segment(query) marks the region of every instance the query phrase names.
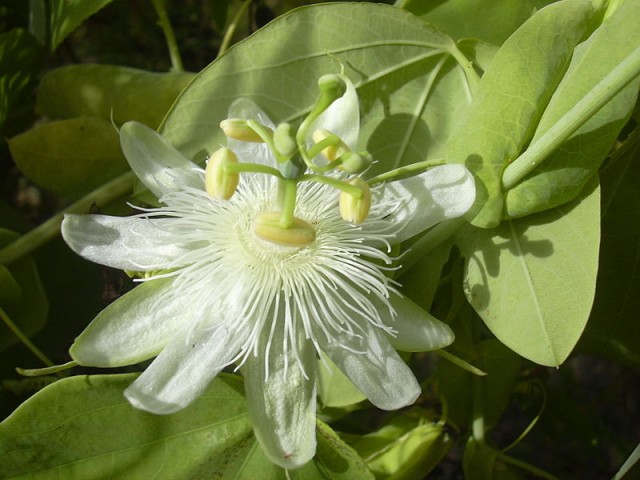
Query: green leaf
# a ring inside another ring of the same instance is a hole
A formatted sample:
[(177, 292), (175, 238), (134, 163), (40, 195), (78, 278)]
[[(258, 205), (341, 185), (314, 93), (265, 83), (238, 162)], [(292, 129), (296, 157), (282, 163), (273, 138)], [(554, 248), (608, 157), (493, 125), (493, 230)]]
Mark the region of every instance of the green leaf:
[(632, 135), (614, 155), (612, 160), (603, 170), (601, 175), (602, 195), (602, 241), (596, 294), (592, 313), (580, 346), (588, 351), (632, 363), (640, 364), (640, 325), (637, 315), (640, 310), (640, 281), (639, 266), (637, 260), (640, 256), (640, 203), (637, 198), (640, 187), (640, 128), (636, 127)]
[(50, 5), (50, 48), (51, 52), (55, 51), (59, 44), (85, 20), (111, 2), (113, 0), (51, 0)]
[(0, 34), (0, 132), (3, 131), (5, 123), (12, 108), (22, 100), (36, 80), (41, 67), (42, 59), (42, 48), (31, 34), (21, 29), (15, 29), (9, 32)]
[(429, 2), (422, 0), (409, 0), (401, 3), (401, 7), (411, 12), (450, 35), (457, 40), (465, 38), (473, 38), (497, 45), (501, 45), (516, 29), (534, 13), (537, 1), (531, 0), (519, 0), (507, 2), (497, 2), (493, 0), (452, 0), (437, 2), (433, 1)]
[[(45, 325), (48, 313), (48, 303), (35, 263), (31, 257), (26, 257), (7, 266), (0, 265), (0, 307), (4, 309), (11, 320), (27, 337), (34, 335)], [(4, 323), (0, 321), (0, 351), (18, 342), (18, 338), (12, 333)], [(8, 230), (0, 228), (0, 249), (17, 239), (19, 235)]]
[(501, 173), (508, 162), (516, 158), (530, 139), (546, 105), (568, 66), (575, 45), (590, 31), (591, 25), (599, 10), (588, 0), (564, 0), (540, 10), (519, 28), (502, 46), (487, 69), (480, 82), (478, 91), (463, 121), (456, 130), (447, 147), (446, 161), (465, 164), (476, 176), (477, 195), (476, 204), (466, 216), (476, 227), (489, 228), (497, 226), (501, 220), (504, 201), (501, 189)]
[[(597, 171), (602, 161), (609, 152), (619, 133), (631, 114), (637, 98), (640, 82), (639, 78), (628, 85), (572, 135), (539, 166), (506, 194), (505, 216), (513, 218), (554, 207), (574, 198), (581, 192), (585, 184)], [(532, 143), (545, 133), (605, 76), (640, 45), (640, 31), (637, 21), (640, 16), (640, 2), (626, 1), (594, 32), (588, 40), (578, 46), (568, 70), (555, 92), (537, 127)]]
[(17, 165), (24, 174), (38, 186), (67, 197), (76, 197), (89, 192), (126, 171), (128, 167), (120, 148), (118, 134), (109, 121), (93, 117), (82, 117), (40, 124), (28, 131), (16, 136), (9, 140), (10, 151)]
[(372, 175), (395, 167), (442, 156), (445, 141), (450, 135), (458, 114), (464, 113), (473, 76), (467, 78), (457, 60), (467, 62), (450, 38), (408, 13), (390, 6), (364, 3), (342, 3), (303, 7), (278, 18), (244, 41), (238, 43), (196, 77), (179, 98), (167, 117), (162, 130), (170, 142), (188, 156), (200, 160), (227, 142), (217, 124), (225, 117), (232, 101), (240, 97), (250, 97), (276, 122), (300, 122), (318, 97), (317, 79), (324, 74), (340, 72), (341, 66), (357, 88), (361, 107), (360, 148), (368, 149), (377, 162), (368, 174)]
[(591, 183), (582, 197), (560, 207), (520, 219), (503, 222), (498, 228), (485, 230), (477, 229), (463, 239), (461, 247), (466, 258), (465, 292), (468, 300), (496, 337), (520, 355), (542, 365), (557, 366), (565, 360), (583, 332), (594, 298), (600, 236), (600, 201), (599, 188)]
[(377, 478), (391, 480), (419, 480), (424, 478), (442, 459), (452, 445), (452, 440), (445, 431), (442, 425), (423, 417), (418, 417), (411, 413), (394, 417), (377, 431), (358, 437), (351, 444), (365, 460), (368, 466)]
[[(222, 375), (216, 378), (207, 392), (188, 408), (172, 415), (156, 416), (133, 408), (123, 397), (123, 392), (136, 375), (77, 376), (56, 382), (30, 398), (0, 425), (0, 464), (6, 479), (28, 478), (40, 480), (65, 478), (100, 479), (109, 478), (130, 479), (257, 478), (268, 480), (285, 480), (285, 472), (268, 461), (255, 440), (246, 407), (241, 380), (237, 376)], [(371, 478), (361, 459), (326, 426), (318, 425), (318, 450), (315, 459), (303, 468), (290, 473), (290, 478), (309, 480), (331, 479), (350, 480)]]
[(331, 408), (337, 408), (346, 407), (366, 400), (366, 397), (349, 379), (327, 356), (323, 356), (322, 360), (318, 362), (317, 375), (317, 381), (318, 395), (323, 406)]
[(40, 115), (55, 118), (70, 118), (80, 116), (94, 116), (113, 121), (119, 125), (131, 120), (143, 123), (153, 128), (157, 128), (178, 95), (193, 78), (194, 74), (181, 72), (157, 73), (120, 66), (87, 64), (61, 67), (45, 74), (38, 88), (36, 110)]

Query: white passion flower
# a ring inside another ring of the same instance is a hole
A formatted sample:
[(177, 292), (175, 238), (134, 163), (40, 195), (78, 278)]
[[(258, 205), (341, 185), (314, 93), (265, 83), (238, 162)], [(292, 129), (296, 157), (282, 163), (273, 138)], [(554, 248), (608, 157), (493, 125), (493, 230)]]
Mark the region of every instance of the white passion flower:
[[(296, 134), (287, 127), (276, 127), (252, 101), (242, 98), (232, 105), (225, 131), (230, 138), (216, 174), (230, 177), (209, 179), (209, 174), (180, 153), (154, 131), (136, 122), (125, 123), (120, 130), (121, 145), (129, 164), (144, 185), (159, 198), (162, 205), (125, 218), (97, 215), (66, 215), (62, 227), (63, 238), (74, 251), (93, 262), (129, 271), (147, 272), (141, 284), (104, 309), (80, 335), (69, 350), (77, 364), (99, 367), (115, 367), (134, 364), (156, 357), (124, 393), (133, 406), (157, 414), (169, 414), (184, 408), (200, 395), (216, 375), (227, 366), (236, 365), (244, 377), (247, 402), (257, 438), (268, 457), (283, 468), (297, 468), (315, 455), (316, 368), (324, 368), (319, 355), (325, 354), (378, 408), (391, 410), (412, 404), (421, 392), (417, 380), (396, 351), (425, 351), (444, 347), (454, 340), (450, 329), (398, 293), (380, 265), (389, 264), (388, 248), (444, 220), (464, 215), (476, 198), (472, 175), (461, 165), (444, 165), (408, 179), (374, 187), (371, 191), (370, 210), (359, 225), (342, 219), (338, 202), (344, 191), (361, 197), (348, 174), (318, 163), (331, 140), (315, 148), (310, 131), (327, 131), (321, 138), (334, 137), (341, 150), (355, 151), (359, 125), (358, 102), (354, 86), (343, 77), (344, 89), (309, 115)], [(223, 185), (223, 199), (207, 193), (207, 185)], [(298, 227), (311, 236), (288, 243)], [(292, 215), (288, 224), (278, 216), (290, 207)], [(273, 239), (258, 230), (275, 226)], [(244, 136), (245, 125), (260, 137)], [(279, 130), (285, 136), (273, 141)], [(231, 177), (240, 171), (239, 183)]]

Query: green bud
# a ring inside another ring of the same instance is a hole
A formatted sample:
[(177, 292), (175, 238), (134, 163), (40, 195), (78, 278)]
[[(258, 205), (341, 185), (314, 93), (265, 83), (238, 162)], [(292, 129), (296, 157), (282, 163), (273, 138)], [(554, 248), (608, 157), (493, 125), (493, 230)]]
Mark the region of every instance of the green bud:
[(341, 191), (339, 199), (339, 206), (341, 217), (345, 220), (357, 224), (363, 223), (367, 218), (371, 205), (371, 191), (369, 186), (361, 177), (357, 177), (348, 182), (352, 185), (361, 190), (362, 194), (358, 197), (345, 191)]
[(292, 224), (288, 227), (283, 227), (281, 223), (281, 212), (264, 212), (257, 216), (253, 224), (254, 233), (261, 239), (283, 246), (290, 247), (302, 247), (312, 243), (315, 239), (316, 234), (314, 229), (310, 224), (299, 218), (294, 217)]
[(215, 198), (227, 200), (232, 197), (235, 192), (238, 185), (240, 176), (238, 172), (230, 171), (226, 168), (227, 165), (238, 164), (237, 156), (229, 149), (224, 147), (217, 150), (209, 159), (205, 171), (205, 185), (207, 193)]
[(295, 133), (291, 125), (287, 123), (281, 123), (275, 129), (273, 137), (274, 145), (278, 153), (286, 157), (290, 157), (295, 154), (298, 149), (295, 138)]
[(359, 153), (351, 152), (347, 152), (339, 158), (342, 162), (338, 168), (350, 174), (358, 174), (363, 172), (372, 164), (372, 157), (368, 152), (364, 151)]
[(318, 82), (318, 86), (320, 90), (323, 97), (328, 97), (332, 99), (332, 101), (337, 99), (343, 96), (346, 91), (347, 87), (346, 83), (343, 78), (339, 75), (335, 74), (326, 74), (319, 78)]
[(313, 141), (317, 144), (330, 137), (334, 137), (337, 139), (336, 143), (327, 147), (322, 150), (322, 154), (331, 162), (350, 151), (348, 146), (341, 140), (339, 138), (329, 131), (324, 129), (318, 129), (312, 134)]
[[(227, 137), (242, 141), (248, 142), (263, 143), (264, 141), (252, 128), (247, 125), (247, 121), (243, 119), (233, 118), (227, 119), (220, 122), (220, 127)], [(271, 131), (268, 127), (264, 127), (269, 131)]]

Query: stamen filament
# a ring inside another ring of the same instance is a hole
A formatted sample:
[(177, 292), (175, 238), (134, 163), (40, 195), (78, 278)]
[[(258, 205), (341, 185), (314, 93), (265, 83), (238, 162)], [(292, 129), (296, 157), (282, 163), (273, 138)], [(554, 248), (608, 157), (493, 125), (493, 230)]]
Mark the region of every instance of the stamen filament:
[(283, 178), (282, 174), (276, 169), (265, 165), (249, 163), (238, 162), (233, 164), (225, 164), (224, 169), (225, 173), (260, 173), (274, 176), (278, 178)]
[(257, 134), (260, 136), (273, 154), (278, 162), (282, 163), (288, 160), (289, 158), (279, 153), (275, 146), (273, 139), (273, 134), (272, 130), (266, 127), (260, 123), (252, 119), (248, 119), (246, 122), (249, 127)]
[(301, 180), (306, 181), (311, 181), (326, 184), (335, 188), (339, 190), (347, 193), (358, 199), (362, 197), (364, 193), (360, 188), (338, 179), (321, 175), (311, 174), (305, 174)]

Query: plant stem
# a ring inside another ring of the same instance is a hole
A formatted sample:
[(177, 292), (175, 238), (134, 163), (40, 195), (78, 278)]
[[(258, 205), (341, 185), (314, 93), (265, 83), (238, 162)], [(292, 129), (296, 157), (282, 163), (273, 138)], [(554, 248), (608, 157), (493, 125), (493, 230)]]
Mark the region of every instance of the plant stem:
[(617, 94), (640, 74), (640, 47), (638, 47), (597, 84), (521, 155), (505, 169), (502, 180), (503, 189), (507, 190), (513, 187), (523, 178), (547, 158), (550, 153), (558, 147), (571, 135)]
[(158, 16), (159, 22), (164, 34), (171, 60), (172, 66), (172, 71), (180, 72), (184, 71), (181, 57), (174, 33), (166, 11), (164, 0), (151, 0)]
[(523, 461), (514, 458), (504, 454), (498, 451), (497, 457), (503, 462), (514, 466), (522, 470), (529, 472), (537, 477), (542, 478), (549, 480), (559, 480), (557, 477), (541, 469)]
[(133, 172), (128, 172), (107, 183), (75, 202), (40, 225), (7, 246), (0, 251), (0, 264), (6, 265), (16, 261), (35, 250), (54, 237), (59, 234), (61, 224), (65, 214), (70, 213), (87, 213), (94, 203), (107, 204), (131, 191), (136, 178)]
[(7, 326), (18, 339), (39, 359), (46, 365), (49, 367), (53, 367), (54, 363), (40, 350), (32, 343), (29, 339), (11, 320), (4, 310), (0, 307), (0, 317)]
[(349, 194), (358, 199), (362, 197), (363, 193), (362, 189), (356, 186), (350, 184), (338, 179), (331, 177), (321, 175), (311, 174), (305, 174), (301, 180), (304, 181), (312, 181), (325, 184), (337, 189), (345, 192)]
[(236, 13), (226, 30), (221, 44), (218, 51), (217, 57), (219, 57), (228, 49), (233, 35), (239, 23), (241, 18), (246, 11), (252, 0), (245, 0), (244, 2)]
[(398, 180), (421, 173), (429, 168), (446, 164), (445, 159), (434, 159), (415, 163), (390, 170), (367, 180), (367, 182), (370, 186), (374, 186), (376, 184), (388, 181), (394, 181)]

